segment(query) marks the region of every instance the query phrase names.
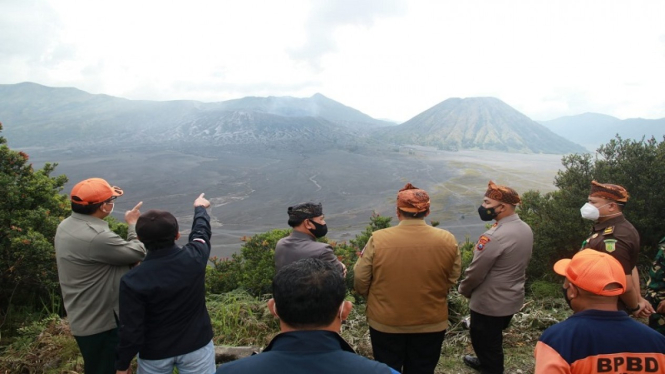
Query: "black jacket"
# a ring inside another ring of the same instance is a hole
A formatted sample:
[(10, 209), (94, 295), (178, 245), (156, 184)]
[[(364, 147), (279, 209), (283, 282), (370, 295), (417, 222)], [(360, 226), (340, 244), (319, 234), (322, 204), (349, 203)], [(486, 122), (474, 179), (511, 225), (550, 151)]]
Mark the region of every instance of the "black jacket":
[(386, 374), (397, 373), (386, 365), (355, 354), (353, 350), (337, 333), (323, 330), (308, 330), (282, 333), (276, 336), (262, 353), (229, 363), (223, 364), (218, 368), (216, 374), (280, 374), (341, 373), (350, 374), (381, 373)]
[(120, 285), (120, 342), (117, 349), (116, 362), (116, 369), (125, 371), (138, 351), (142, 359), (151, 360), (164, 359), (189, 353), (205, 346), (211, 341), (213, 334), (210, 318), (205, 303), (205, 273), (210, 251), (210, 242), (211, 230), (208, 215), (204, 207), (196, 207), (189, 243), (181, 248), (176, 245), (148, 252), (143, 262), (122, 277)]

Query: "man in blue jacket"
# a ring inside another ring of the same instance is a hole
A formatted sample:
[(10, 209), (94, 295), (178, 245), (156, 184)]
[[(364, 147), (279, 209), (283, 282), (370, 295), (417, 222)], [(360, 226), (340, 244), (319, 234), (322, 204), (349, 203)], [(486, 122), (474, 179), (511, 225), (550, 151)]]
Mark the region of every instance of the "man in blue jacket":
[(348, 316), (352, 308), (352, 303), (344, 300), (346, 289), (343, 276), (332, 264), (313, 258), (307, 258), (284, 266), (276, 275), (273, 281), (273, 298), (268, 301), (268, 307), (272, 314), (279, 318), (281, 333), (274, 338), (262, 353), (219, 366), (216, 374), (226, 374), (247, 373), (258, 374), (343, 373), (347, 374), (376, 373), (397, 373), (386, 365), (355, 354), (353, 350), (339, 335), (342, 323)]
[(205, 302), (205, 271), (210, 253), (211, 227), (206, 209), (211, 205), (202, 193), (194, 202), (195, 212), (188, 244), (180, 248), (174, 242), (180, 237), (177, 219), (167, 211), (151, 210), (141, 215), (136, 225), (137, 236), (149, 251), (143, 262), (122, 277), (120, 288), (120, 341), (117, 351), (116, 368), (118, 373), (127, 373), (132, 359), (138, 353), (138, 373), (157, 374), (170, 374), (176, 366), (180, 374), (212, 374), (215, 370), (212, 326)]

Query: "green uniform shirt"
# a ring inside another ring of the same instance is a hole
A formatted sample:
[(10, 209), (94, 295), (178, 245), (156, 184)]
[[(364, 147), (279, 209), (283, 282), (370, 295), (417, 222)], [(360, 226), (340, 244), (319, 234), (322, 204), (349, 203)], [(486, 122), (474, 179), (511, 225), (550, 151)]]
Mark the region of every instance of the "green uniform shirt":
[(133, 265), (145, 257), (146, 251), (143, 245), (137, 238), (134, 224), (128, 227), (128, 242), (109, 229), (107, 221), (91, 216), (72, 212), (72, 215), (60, 223), (57, 229), (54, 242), (59, 280), (72, 334), (76, 336), (87, 336), (110, 330), (116, 327), (115, 315), (119, 315), (118, 311), (119, 287), (120, 279)]
[[(647, 282), (647, 289), (646, 298), (651, 304), (654, 309), (657, 309), (659, 303), (665, 300), (665, 237), (659, 242), (659, 249), (649, 273), (649, 278)], [(649, 326), (665, 335), (665, 315), (656, 313), (653, 313), (649, 318)]]
[(631, 274), (632, 270), (637, 264), (640, 245), (640, 239), (639, 234), (630, 222), (626, 220), (623, 214), (619, 216), (594, 224), (589, 237), (584, 241), (581, 249), (590, 248), (602, 252), (608, 253), (620, 262), (626, 275)]

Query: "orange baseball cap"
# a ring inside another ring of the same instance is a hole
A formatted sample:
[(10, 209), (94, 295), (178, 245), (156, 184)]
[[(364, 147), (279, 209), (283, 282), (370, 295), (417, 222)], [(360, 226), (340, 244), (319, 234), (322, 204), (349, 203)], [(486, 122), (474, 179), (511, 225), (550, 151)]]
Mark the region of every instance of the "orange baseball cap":
[(80, 182), (73, 187), (70, 197), (71, 201), (77, 204), (85, 205), (89, 205), (101, 203), (115, 196), (115, 197), (123, 195), (123, 190), (118, 187), (110, 185), (106, 180), (99, 178), (91, 178)]
[[(606, 253), (597, 251), (592, 249), (585, 249), (574, 255), (572, 259), (562, 259), (555, 263), (554, 270), (557, 274), (564, 276), (573, 284), (582, 289), (597, 295), (608, 296), (617, 296), (626, 292), (626, 277), (623, 268), (617, 259)], [(605, 289), (609, 284), (620, 284), (620, 288)]]

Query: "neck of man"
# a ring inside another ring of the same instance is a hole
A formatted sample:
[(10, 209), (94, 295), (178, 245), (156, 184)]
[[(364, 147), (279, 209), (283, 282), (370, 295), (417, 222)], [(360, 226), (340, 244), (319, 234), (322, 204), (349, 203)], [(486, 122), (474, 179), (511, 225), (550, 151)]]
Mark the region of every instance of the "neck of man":
[(599, 223), (601, 223), (610, 219), (618, 217), (623, 215), (622, 211), (617, 213), (612, 213), (614, 214), (599, 217), (597, 221)]
[(107, 213), (101, 210), (103, 209), (99, 208), (94, 212), (90, 215), (97, 218), (102, 219), (106, 218), (110, 213)]
[(341, 321), (339, 318), (335, 318), (335, 319), (330, 325), (326, 326), (308, 327), (300, 328), (296, 328), (289, 325), (280, 320), (280, 331), (283, 333), (287, 332), (302, 331), (328, 331), (338, 333), (341, 331)]
[(515, 214), (516, 214), (515, 210), (510, 210), (512, 211), (505, 211), (498, 215), (495, 219), (497, 223), (502, 219), (509, 217)]
[(316, 237), (308, 230), (308, 229), (304, 227), (304, 224), (303, 224), (293, 228), (293, 231), (295, 231), (306, 234), (314, 238)]
[(588, 298), (585, 299), (579, 309), (575, 311), (576, 313), (587, 310), (615, 311), (618, 311), (618, 297), (597, 296)]

